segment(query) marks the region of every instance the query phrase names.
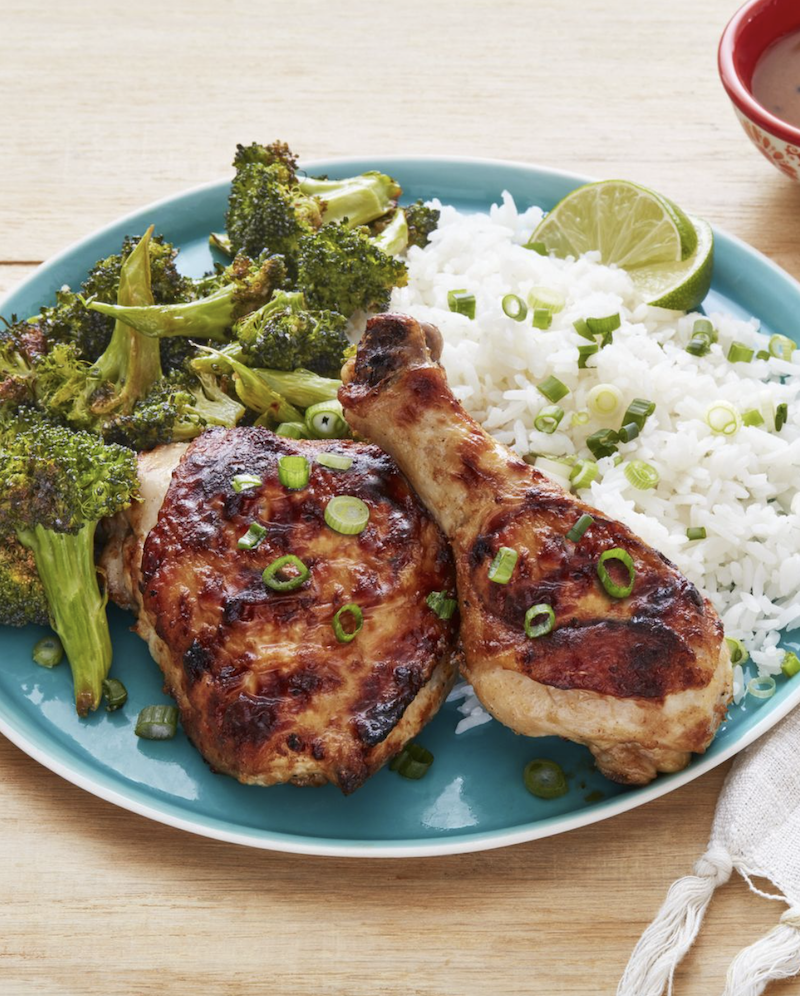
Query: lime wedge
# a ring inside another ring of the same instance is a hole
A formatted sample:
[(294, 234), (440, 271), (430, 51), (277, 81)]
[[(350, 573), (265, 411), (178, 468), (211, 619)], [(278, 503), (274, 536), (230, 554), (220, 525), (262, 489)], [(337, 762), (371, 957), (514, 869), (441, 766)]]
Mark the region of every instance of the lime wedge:
[(602, 263), (616, 265), (627, 271), (648, 303), (676, 310), (691, 310), (703, 300), (709, 289), (713, 264), (713, 238), (710, 227), (701, 219), (692, 219), (673, 203), (655, 192), (627, 181), (612, 180), (585, 185), (570, 193), (544, 218), (531, 237), (531, 241), (542, 242), (559, 257), (578, 256), (589, 251), (599, 251)]

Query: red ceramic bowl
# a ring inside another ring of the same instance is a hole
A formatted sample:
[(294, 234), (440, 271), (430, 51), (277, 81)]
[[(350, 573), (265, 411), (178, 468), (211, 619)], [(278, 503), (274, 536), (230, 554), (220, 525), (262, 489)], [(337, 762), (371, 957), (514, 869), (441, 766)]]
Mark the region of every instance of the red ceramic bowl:
[(718, 54), (718, 66), (721, 79), (743, 128), (759, 151), (786, 175), (800, 181), (800, 129), (777, 118), (756, 101), (751, 92), (753, 74), (759, 58), (772, 43), (789, 32), (800, 30), (800, 0), (749, 0), (734, 16), (728, 24), (721, 38)]

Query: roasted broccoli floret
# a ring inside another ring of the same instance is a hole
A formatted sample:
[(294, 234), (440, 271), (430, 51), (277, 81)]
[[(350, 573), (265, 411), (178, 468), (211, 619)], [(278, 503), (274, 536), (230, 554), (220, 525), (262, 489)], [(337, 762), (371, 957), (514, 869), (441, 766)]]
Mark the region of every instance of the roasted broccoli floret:
[(23, 321), (0, 330), (0, 403), (7, 402), (18, 404), (32, 400), (35, 375), (34, 363), (47, 352), (47, 342), (38, 324)]
[[(56, 293), (56, 305), (42, 309), (41, 318), (42, 328), (49, 341), (74, 343), (79, 358), (92, 362), (100, 357), (107, 348), (114, 330), (114, 320), (99, 312), (86, 310), (82, 299), (89, 299), (112, 304), (117, 302), (121, 271), (125, 261), (137, 247), (140, 238), (126, 237), (121, 252), (96, 263), (77, 294), (65, 288)], [(151, 287), (154, 301), (160, 304), (168, 304), (188, 300), (192, 294), (192, 282), (178, 272), (174, 262), (178, 252), (159, 235), (148, 240), (148, 249), (150, 257)], [(165, 365), (169, 366), (169, 357), (165, 356)]]
[(0, 535), (0, 624), (22, 626), (32, 623), (40, 625), (47, 625), (49, 620), (47, 602), (43, 587), (38, 575), (33, 554), (17, 540), (16, 535)]
[(123, 509), (137, 496), (136, 456), (130, 449), (106, 444), (94, 433), (70, 430), (34, 409), (24, 407), (0, 412), (0, 534), (11, 533), (32, 552), (47, 600), (51, 625), (61, 639), (72, 670), (77, 711), (83, 716), (100, 703), (102, 682), (111, 666), (111, 643), (106, 616), (106, 598), (99, 589), (94, 561), (94, 536), (98, 521)]
[(89, 308), (117, 318), (147, 337), (157, 339), (179, 336), (209, 339), (224, 342), (234, 322), (267, 302), (274, 291), (284, 285), (286, 278), (286, 267), (282, 256), (262, 256), (255, 260), (240, 255), (227, 267), (201, 281), (200, 285), (207, 295), (187, 303), (170, 305), (124, 306), (90, 302)]
[(362, 230), (350, 230), (338, 225), (326, 225), (315, 234), (304, 236), (300, 241), (298, 264), (297, 288), (302, 291), (311, 310), (335, 311), (349, 317), (358, 310), (377, 312), (384, 310), (388, 305), (392, 287), (406, 285), (408, 277), (406, 267), (402, 261), (386, 254)]
[(297, 164), (297, 159), (287, 144), (280, 141), (277, 141), (265, 146), (257, 143), (252, 143), (248, 146), (237, 144), (233, 165), (237, 170), (246, 165), (257, 164), (268, 166), (277, 164), (283, 167), (288, 182), (296, 178)]
[(408, 229), (408, 244), (423, 248), (429, 243), (431, 234), (438, 226), (440, 218), (440, 211), (433, 207), (426, 205), (422, 200), (418, 200), (414, 203), (404, 208)]
[(394, 179), (377, 171), (369, 171), (359, 175), (338, 180), (304, 177), (298, 182), (303, 194), (317, 198), (321, 207), (323, 224), (338, 222), (350, 228), (366, 225), (391, 211), (403, 190)]
[(212, 373), (190, 373), (176, 371), (158, 382), (150, 393), (136, 405), (131, 413), (119, 417), (109, 426), (107, 437), (111, 440), (141, 451), (169, 442), (191, 440), (209, 426), (234, 427), (245, 413), (245, 408), (230, 396)]
[(349, 344), (345, 334), (346, 320), (341, 314), (329, 311), (312, 311), (307, 308), (303, 294), (296, 292), (278, 292), (266, 305), (242, 319), (234, 327), (234, 332), (243, 349), (243, 359), (249, 366), (289, 371), (302, 367), (326, 377), (338, 376), (341, 370), (343, 352)]

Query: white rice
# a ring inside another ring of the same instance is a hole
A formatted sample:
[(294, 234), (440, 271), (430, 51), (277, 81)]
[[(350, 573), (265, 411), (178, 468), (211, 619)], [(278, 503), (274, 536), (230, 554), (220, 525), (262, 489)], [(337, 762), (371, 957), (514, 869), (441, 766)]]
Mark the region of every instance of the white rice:
[[(557, 260), (523, 248), (543, 214), (537, 207), (519, 214), (509, 193), (486, 214), (464, 214), (442, 204), (440, 224), (427, 248), (408, 250), (409, 284), (393, 292), (392, 307), (437, 325), (446, 341), (442, 359), (454, 394), (491, 434), (523, 456), (531, 453), (592, 458), (583, 441), (600, 428), (618, 428), (623, 406), (607, 421), (592, 416), (588, 424), (572, 426), (571, 413), (587, 411), (587, 392), (598, 383), (611, 383), (622, 391), (624, 407), (635, 397), (651, 399), (657, 406), (638, 439), (618, 445), (621, 457), (645, 460), (658, 470), (660, 481), (653, 490), (636, 490), (612, 457), (600, 460), (598, 478), (580, 494), (585, 501), (624, 523), (666, 556), (710, 599), (723, 619), (726, 635), (742, 640), (759, 675), (779, 675), (783, 653), (777, 646), (781, 631), (800, 626), (800, 404), (800, 363), (776, 359), (734, 363), (725, 358), (734, 339), (758, 351), (768, 348), (769, 337), (759, 333), (757, 320), (744, 321), (723, 313), (708, 314), (720, 337), (707, 356), (698, 358), (685, 351), (698, 315), (665, 311), (639, 303), (632, 282), (624, 271), (600, 264), (592, 252), (579, 259)], [(512, 292), (525, 300), (536, 285), (561, 291), (567, 302), (547, 332), (508, 318), (500, 307), (503, 296)], [(622, 322), (611, 343), (590, 359), (587, 370), (577, 369), (577, 346), (586, 343), (573, 329), (575, 319), (619, 314)], [(741, 412), (760, 408), (766, 421), (762, 427), (742, 427), (734, 436), (715, 435), (703, 419), (710, 402), (728, 400)], [(567, 414), (552, 436), (535, 430), (534, 418), (549, 402), (535, 387), (549, 375), (557, 376), (571, 391), (559, 404)], [(465, 288), (476, 296), (475, 320), (449, 311), (447, 292)], [(460, 729), (484, 720), (468, 688), (462, 696)], [(774, 408), (783, 401), (789, 403), (789, 420), (780, 433), (774, 432)], [(707, 539), (689, 541), (685, 532), (691, 526), (706, 527)], [(748, 675), (737, 671), (737, 702), (744, 697)]]

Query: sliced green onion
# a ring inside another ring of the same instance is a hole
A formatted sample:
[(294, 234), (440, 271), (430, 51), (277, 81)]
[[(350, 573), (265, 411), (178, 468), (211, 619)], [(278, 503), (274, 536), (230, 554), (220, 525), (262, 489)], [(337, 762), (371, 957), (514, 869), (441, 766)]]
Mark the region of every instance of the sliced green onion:
[(730, 344), (727, 359), (731, 362), (751, 362), (754, 356), (754, 350), (739, 342), (735, 341)]
[(543, 308), (535, 308), (533, 312), (532, 323), (533, 327), (542, 330), (548, 330), (552, 324), (552, 313), (549, 309)]
[(261, 478), (252, 474), (238, 474), (233, 477), (231, 481), (233, 489), (236, 493), (240, 493), (246, 490), (261, 486), (263, 482)]
[(741, 417), (735, 406), (725, 400), (720, 400), (709, 406), (705, 414), (705, 422), (714, 433), (729, 436), (734, 435), (739, 429), (741, 425)]
[(776, 690), (776, 684), (775, 679), (771, 676), (764, 676), (751, 679), (748, 684), (747, 689), (749, 694), (756, 698), (765, 699), (772, 697)]
[(743, 665), (749, 658), (749, 654), (742, 641), (735, 638), (726, 637), (726, 643), (729, 648), (732, 666)]
[[(597, 573), (606, 592), (614, 598), (626, 598), (631, 594), (634, 587), (635, 577), (635, 570), (632, 558), (626, 550), (619, 548), (614, 548), (604, 552), (600, 557), (597, 566)], [(619, 585), (611, 578), (605, 565), (608, 561), (618, 561), (624, 565), (628, 573), (628, 585)]]
[(310, 465), (305, 456), (295, 455), (284, 455), (278, 459), (278, 474), (280, 483), (285, 487), (295, 490), (306, 488), (310, 478)]
[(642, 431), (646, 421), (654, 412), (656, 407), (655, 403), (647, 399), (635, 398), (628, 406), (621, 422), (623, 426), (633, 423), (637, 424), (640, 431)]
[(587, 425), (590, 420), (590, 416), (587, 410), (581, 410), (573, 413), (571, 417), (571, 425), (576, 426)]
[(573, 323), (573, 326), (578, 335), (586, 339), (590, 340), (594, 343), (595, 336), (590, 330), (585, 320), (579, 319)]
[(688, 539), (693, 541), (707, 538), (707, 532), (705, 527), (688, 527), (686, 531), (686, 535)]
[(390, 763), (389, 768), (407, 779), (417, 780), (423, 777), (431, 766), (434, 760), (433, 754), (418, 743), (407, 743), (402, 750)]
[[(361, 609), (356, 603), (348, 603), (340, 608), (333, 617), (332, 625), (337, 641), (341, 643), (348, 643), (353, 640), (363, 627), (363, 614)], [(352, 616), (354, 629), (349, 630), (345, 630), (342, 616)]]
[(613, 384), (599, 384), (592, 388), (587, 394), (587, 404), (590, 411), (598, 417), (609, 417), (618, 409), (622, 401), (622, 392)]
[(702, 356), (706, 355), (710, 352), (711, 342), (709, 338), (705, 335), (694, 335), (686, 347), (686, 352), (696, 356)]
[(586, 324), (590, 332), (596, 336), (608, 336), (620, 327), (621, 323), (620, 314), (616, 313), (609, 316), (597, 318), (586, 318)]
[(528, 303), (532, 309), (545, 309), (552, 314), (562, 311), (566, 303), (566, 298), (560, 291), (543, 286), (534, 286), (528, 294)]
[[(274, 591), (291, 591), (300, 587), (310, 577), (310, 570), (296, 555), (288, 554), (277, 559), (267, 566), (262, 574), (262, 579), (265, 585)], [(295, 573), (286, 575), (285, 568), (292, 568)]]
[(123, 683), (117, 679), (113, 678), (108, 678), (103, 680), (102, 685), (102, 692), (106, 702), (106, 711), (111, 712), (115, 711), (122, 707), (127, 701), (128, 695), (127, 691)]
[(598, 476), (598, 468), (595, 461), (586, 459), (587, 460), (580, 460), (576, 463), (569, 476), (569, 480), (573, 488), (578, 489), (582, 489), (588, 487)]
[(786, 423), (788, 419), (788, 404), (782, 403), (777, 405), (775, 415), (775, 431), (779, 433)]
[(518, 553), (514, 549), (506, 547), (501, 547), (495, 556), (488, 570), (488, 576), (489, 580), (499, 584), (508, 584), (518, 559)]
[(579, 356), (578, 365), (578, 369), (586, 369), (588, 360), (592, 356), (599, 352), (600, 346), (595, 343), (594, 344), (583, 346), (578, 346), (578, 352)]
[(326, 506), (324, 516), (326, 522), (330, 528), (343, 535), (354, 535), (362, 533), (369, 521), (370, 515), (368, 506), (360, 499), (354, 496), (346, 495), (332, 497)]
[(781, 664), (781, 670), (788, 679), (800, 672), (800, 660), (794, 652), (786, 651)]
[(344, 417), (341, 403), (336, 399), (320, 402), (307, 408), (304, 415), (306, 426), (312, 437), (320, 439), (341, 438), (349, 436), (349, 428)]
[(34, 645), (32, 653), (32, 658), (35, 663), (43, 667), (52, 668), (58, 665), (63, 660), (63, 647), (60, 640), (57, 636), (53, 635), (42, 638)]
[(646, 490), (655, 487), (659, 482), (660, 476), (657, 470), (650, 464), (641, 460), (632, 460), (624, 467), (624, 474), (631, 485), (640, 490)]
[(564, 411), (556, 405), (549, 405), (542, 408), (534, 419), (534, 426), (536, 430), (549, 434), (554, 433), (564, 416)]
[(176, 706), (160, 705), (151, 705), (142, 709), (137, 718), (135, 726), (135, 735), (140, 738), (150, 740), (164, 740), (171, 739), (177, 734), (178, 712)]
[(569, 390), (564, 383), (554, 376), (549, 376), (546, 380), (537, 385), (537, 390), (551, 402), (556, 403), (568, 394)]
[[(548, 634), (553, 630), (555, 623), (555, 612), (549, 604), (543, 603), (531, 607), (526, 611), (524, 619), (524, 630), (528, 638), (537, 638)], [(541, 616), (545, 616), (545, 620), (533, 626), (534, 620)]]
[(449, 597), (447, 593), (443, 591), (431, 591), (426, 598), (426, 604), (437, 616), (443, 620), (449, 620), (457, 607), (457, 603), (456, 599)]
[(281, 422), (275, 430), (276, 435), (297, 439), (305, 439), (310, 437), (305, 423), (297, 422)]
[(596, 460), (614, 454), (617, 450), (616, 444), (619, 440), (619, 436), (616, 431), (609, 429), (603, 429), (591, 434), (586, 440), (586, 445), (592, 453)]
[(756, 354), (756, 359), (761, 360), (768, 360), (772, 357), (768, 350), (759, 350)]
[(336, 453), (328, 452), (321, 452), (315, 458), (316, 462), (329, 469), (345, 471), (351, 468), (353, 461), (351, 457)]
[(544, 242), (538, 241), (530, 241), (524, 245), (523, 248), (533, 251), (540, 255), (544, 256), (548, 256), (548, 251)]
[(582, 514), (572, 527), (566, 534), (566, 538), (572, 542), (578, 542), (584, 535), (588, 529), (594, 522), (593, 516), (587, 514)]
[(546, 799), (554, 799), (565, 795), (568, 791), (567, 780), (562, 768), (555, 762), (543, 759), (535, 759), (527, 764), (523, 773), (523, 779), (526, 789), (537, 798)]
[(745, 412), (742, 416), (742, 421), (745, 426), (757, 427), (763, 425), (765, 422), (763, 415), (758, 409), (752, 409)]
[(528, 308), (524, 300), (517, 295), (510, 293), (502, 297), (501, 306), (505, 315), (515, 321), (519, 322), (524, 321), (528, 312)]
[(780, 358), (786, 361), (791, 361), (792, 354), (798, 345), (791, 339), (783, 335), (773, 335), (769, 341), (769, 352), (771, 356)]
[(640, 427), (635, 421), (622, 426), (618, 432), (620, 442), (629, 442), (638, 437), (640, 433)]
[(245, 533), (238, 540), (237, 545), (239, 549), (251, 550), (256, 548), (267, 534), (267, 529), (259, 523), (253, 521)]
[(710, 342), (715, 343), (718, 339), (718, 333), (711, 321), (705, 318), (700, 318), (695, 321), (693, 325), (693, 336), (700, 335), (707, 337)]
[(464, 289), (448, 291), (447, 297), (449, 310), (463, 315), (471, 319), (475, 319), (476, 309), (476, 300), (473, 294)]

